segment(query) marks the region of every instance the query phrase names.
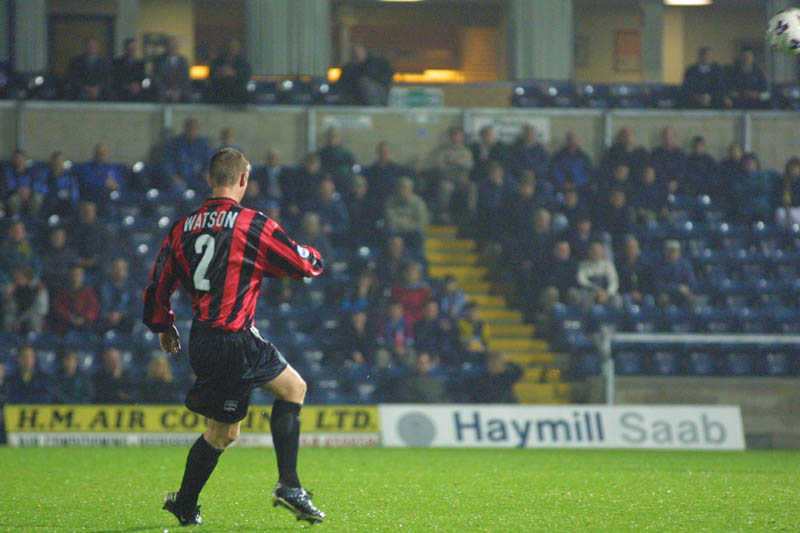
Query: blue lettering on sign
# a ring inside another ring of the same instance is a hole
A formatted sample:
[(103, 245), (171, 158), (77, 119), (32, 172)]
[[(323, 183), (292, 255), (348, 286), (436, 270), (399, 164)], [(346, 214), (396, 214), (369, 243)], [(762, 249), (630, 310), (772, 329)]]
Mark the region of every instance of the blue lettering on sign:
[(479, 443), (485, 439), (493, 443), (508, 443), (521, 448), (528, 446), (534, 438), (537, 443), (603, 442), (605, 438), (602, 416), (599, 411), (576, 411), (572, 413), (572, 420), (566, 417), (529, 420), (514, 418), (500, 418), (482, 419), (480, 412), (474, 411), (468, 414), (456, 411), (453, 416), (456, 441), (462, 442), (466, 440)]

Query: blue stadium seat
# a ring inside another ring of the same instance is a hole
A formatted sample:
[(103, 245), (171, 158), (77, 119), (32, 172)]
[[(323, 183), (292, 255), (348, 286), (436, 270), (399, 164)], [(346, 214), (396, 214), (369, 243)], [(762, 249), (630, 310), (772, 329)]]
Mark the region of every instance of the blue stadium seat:
[(569, 108), (576, 107), (578, 103), (578, 95), (575, 85), (571, 82), (555, 81), (551, 82), (543, 81), (522, 84), (515, 87), (512, 96), (512, 105), (519, 107), (548, 107)]
[(286, 79), (280, 82), (277, 87), (277, 95), (278, 103), (293, 105), (310, 105), (313, 103), (314, 93), (310, 79), (298, 78)]
[(647, 87), (648, 97), (648, 106), (652, 108), (661, 109), (674, 109), (678, 107), (681, 95), (681, 87), (674, 85), (652, 84)]
[(762, 351), (760, 359), (763, 361), (763, 373), (768, 376), (773, 376), (777, 377), (789, 375), (791, 368), (791, 355), (781, 348), (776, 349), (766, 349)]
[(677, 354), (671, 350), (662, 349), (653, 352), (650, 358), (649, 365), (653, 374), (669, 376), (677, 374), (679, 369), (679, 359)]
[(627, 306), (625, 310), (624, 327), (626, 331), (630, 331), (644, 333), (651, 333), (657, 331), (660, 318), (657, 310), (635, 305)]
[(639, 375), (643, 373), (644, 369), (644, 358), (641, 353), (635, 351), (619, 350), (615, 356), (615, 373), (622, 375)]
[(577, 375), (582, 376), (590, 376), (599, 375), (602, 370), (602, 358), (598, 353), (591, 351), (585, 351), (577, 354), (575, 356), (574, 368)]
[(737, 348), (732, 351), (728, 351), (725, 355), (727, 373), (736, 376), (743, 376), (752, 375), (754, 371), (753, 360), (752, 354), (745, 351), (740, 348)]
[(705, 376), (715, 375), (716, 370), (716, 356), (705, 347), (699, 347), (692, 349), (687, 347), (689, 354), (687, 360), (687, 371), (690, 375)]
[(611, 107), (612, 103), (611, 91), (609, 85), (588, 83), (581, 84), (576, 88), (580, 99), (580, 103), (582, 107), (593, 108), (606, 109)]
[(636, 84), (617, 84), (611, 86), (612, 102), (613, 107), (627, 109), (642, 109), (647, 107), (648, 100), (648, 96), (644, 85)]
[(787, 110), (800, 110), (800, 86), (783, 84), (773, 85), (773, 97), (772, 99), (777, 108)]

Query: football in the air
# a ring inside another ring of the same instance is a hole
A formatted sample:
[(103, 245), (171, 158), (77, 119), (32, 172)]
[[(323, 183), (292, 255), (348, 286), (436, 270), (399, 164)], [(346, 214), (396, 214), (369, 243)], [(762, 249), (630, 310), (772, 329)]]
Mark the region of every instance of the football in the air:
[(800, 9), (796, 8), (788, 8), (781, 11), (770, 20), (767, 31), (767, 42), (779, 52), (788, 55), (795, 55), (800, 54)]

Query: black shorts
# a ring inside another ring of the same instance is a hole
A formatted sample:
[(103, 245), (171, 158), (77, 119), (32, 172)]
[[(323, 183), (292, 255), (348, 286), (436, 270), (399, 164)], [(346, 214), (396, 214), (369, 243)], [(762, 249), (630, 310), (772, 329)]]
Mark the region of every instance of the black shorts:
[(269, 342), (263, 339), (256, 328), (235, 332), (214, 329), (195, 322), (192, 327), (189, 342), (190, 363), (197, 377), (184, 402), (190, 410), (219, 422), (230, 423), (240, 421), (246, 416), (250, 400), (251, 391), (275, 379), (288, 365), (281, 353)]

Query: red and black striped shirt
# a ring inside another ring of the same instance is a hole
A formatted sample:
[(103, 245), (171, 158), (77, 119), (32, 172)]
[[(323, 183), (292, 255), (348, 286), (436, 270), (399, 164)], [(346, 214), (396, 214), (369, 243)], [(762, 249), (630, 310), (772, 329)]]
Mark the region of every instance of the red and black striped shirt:
[(170, 303), (170, 297), (180, 282), (191, 297), (194, 319), (211, 327), (231, 331), (238, 331), (252, 327), (262, 277), (289, 276), (296, 279), (321, 275), (324, 263), (318, 252), (311, 247), (299, 245), (287, 235), (277, 223), (260, 212), (245, 208), (230, 198), (213, 198), (208, 200), (195, 212), (175, 223), (164, 240), (144, 292), (144, 310), (143, 321), (153, 332), (161, 332), (173, 325), (175, 318)]

